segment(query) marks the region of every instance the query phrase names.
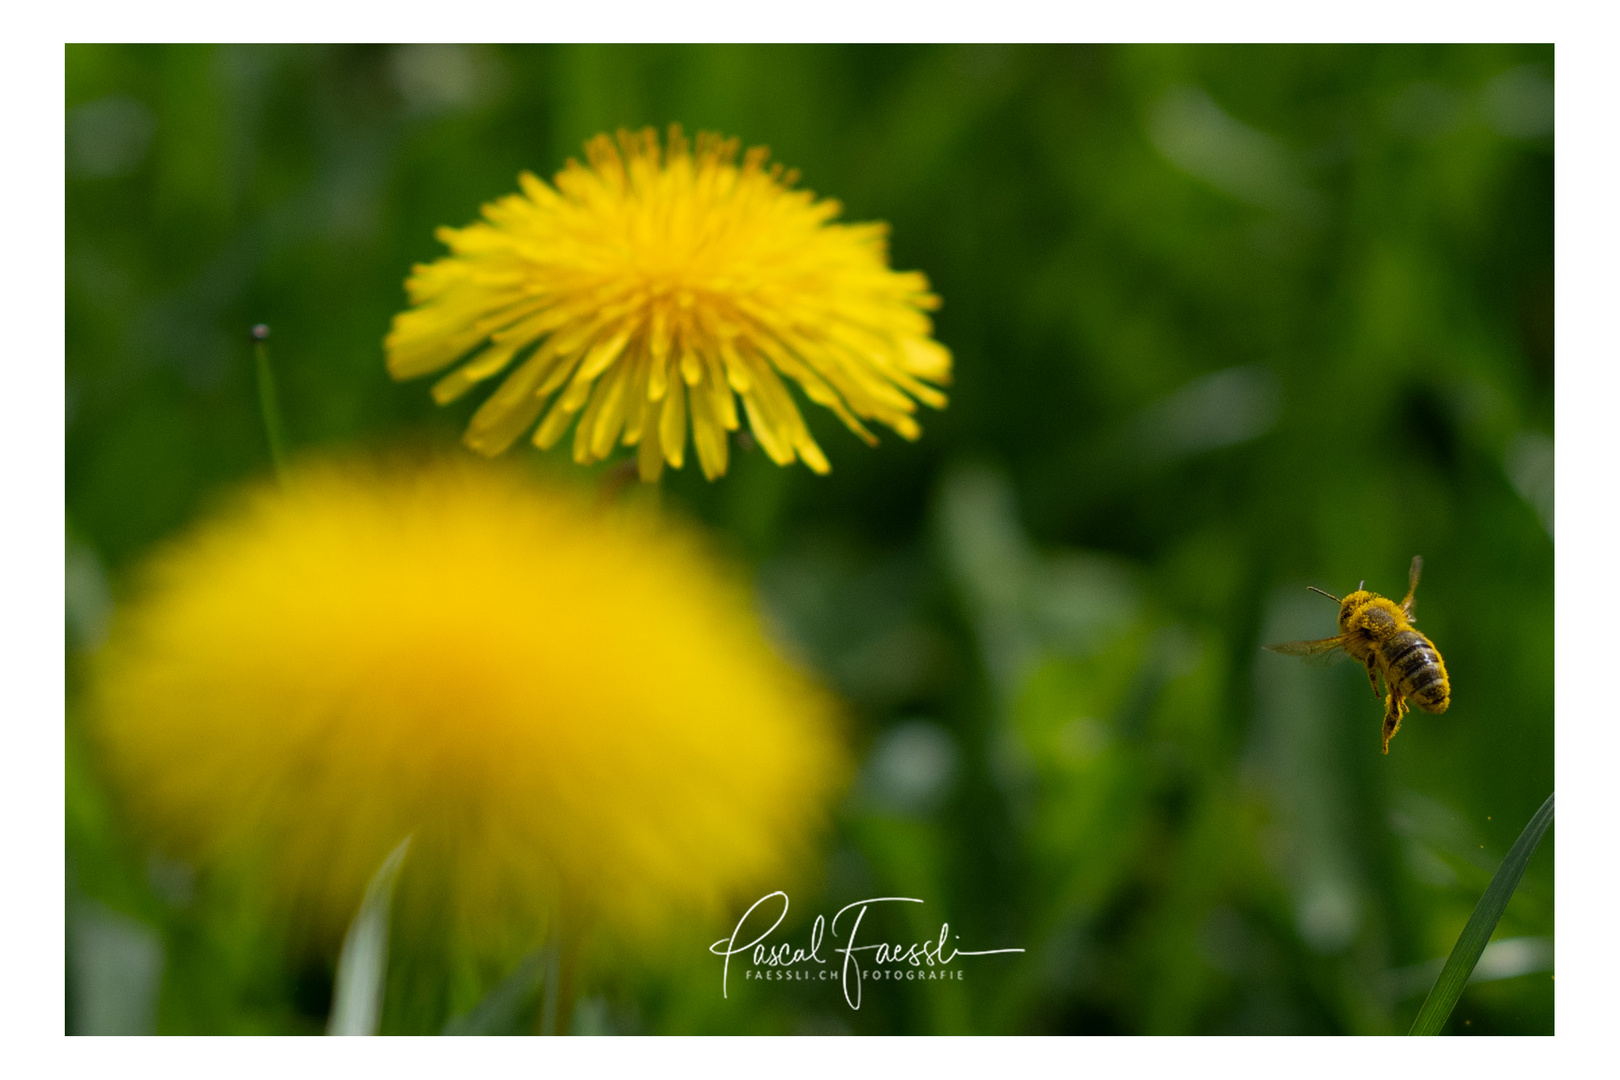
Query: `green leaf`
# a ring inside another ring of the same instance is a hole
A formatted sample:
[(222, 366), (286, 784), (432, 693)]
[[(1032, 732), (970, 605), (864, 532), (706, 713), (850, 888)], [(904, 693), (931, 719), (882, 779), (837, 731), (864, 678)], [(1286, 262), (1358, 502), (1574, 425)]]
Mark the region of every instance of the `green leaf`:
[(370, 880), (360, 908), (346, 935), (338, 963), (327, 1035), (374, 1035), (377, 1031), (386, 979), (391, 901), (396, 881), (410, 842), (409, 836), (394, 848)]
[(1440, 1033), (1451, 1013), (1519, 882), (1530, 859), (1554, 816), (1554, 796), (1550, 794), (1524, 829), (1492, 879), (1469, 919), (1409, 1031), (1409, 1035), (1432, 1035)]

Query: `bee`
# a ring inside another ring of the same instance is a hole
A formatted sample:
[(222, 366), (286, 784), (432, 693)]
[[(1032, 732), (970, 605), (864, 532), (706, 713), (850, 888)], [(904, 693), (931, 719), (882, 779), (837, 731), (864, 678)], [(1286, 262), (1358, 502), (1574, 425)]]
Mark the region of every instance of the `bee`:
[[(1423, 566), (1421, 556), (1414, 556), (1410, 567), (1408, 591), (1401, 604), (1364, 589), (1365, 582), (1342, 600), (1316, 587), (1310, 588), (1341, 605), (1338, 620), (1341, 633), (1336, 637), (1264, 646), (1285, 655), (1331, 660), (1346, 655), (1364, 663), (1375, 697), (1384, 697), (1383, 754), (1389, 754), (1389, 744), (1409, 709), (1408, 698), (1433, 715), (1446, 712), (1450, 702), (1450, 683), (1440, 652), (1426, 636), (1415, 629), (1414, 596)], [(1380, 689), (1380, 676), (1387, 688), (1387, 697)]]

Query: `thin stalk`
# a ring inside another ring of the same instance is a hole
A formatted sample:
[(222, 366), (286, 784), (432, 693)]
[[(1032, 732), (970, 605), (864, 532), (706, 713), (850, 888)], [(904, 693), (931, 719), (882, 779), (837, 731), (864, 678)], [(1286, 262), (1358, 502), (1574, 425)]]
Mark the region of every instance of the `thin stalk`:
[(555, 1035), (557, 1031), (558, 991), (558, 970), (559, 964), (557, 943), (555, 937), (547, 946), (545, 950), (542, 1003), (538, 1023), (538, 1034), (544, 1036)]
[(1527, 864), (1554, 816), (1554, 795), (1550, 795), (1523, 830), (1494, 876), (1470, 917), (1421, 1008), (1408, 1035), (1436, 1035), (1443, 1029), (1521, 878)]
[(572, 1031), (572, 1019), (577, 991), (576, 980), (581, 941), (577, 935), (564, 936), (560, 943), (557, 985), (558, 989), (553, 1034), (566, 1035)]
[(262, 415), (272, 464), (278, 480), (285, 484), (288, 470), (286, 444), (274, 375), (268, 355), (266, 342), (270, 329), (264, 324), (257, 324), (252, 329), (256, 362), (258, 390)]
[(544, 1036), (568, 1034), (571, 1029), (576, 993), (575, 978), (579, 959), (580, 943), (577, 937), (556, 933), (545, 949), (545, 972), (541, 1006), (536, 1026), (537, 1033)]

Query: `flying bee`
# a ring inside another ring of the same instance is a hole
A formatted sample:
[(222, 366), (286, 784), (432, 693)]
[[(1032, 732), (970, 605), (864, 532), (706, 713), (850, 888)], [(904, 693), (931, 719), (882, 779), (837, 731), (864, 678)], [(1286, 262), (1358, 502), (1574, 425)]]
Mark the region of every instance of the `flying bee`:
[[(1337, 637), (1264, 646), (1270, 650), (1287, 655), (1328, 660), (1349, 656), (1364, 663), (1375, 697), (1384, 697), (1383, 753), (1389, 753), (1389, 744), (1409, 709), (1408, 698), (1430, 713), (1445, 713), (1450, 703), (1450, 682), (1440, 653), (1427, 637), (1415, 629), (1414, 596), (1422, 568), (1422, 558), (1415, 555), (1410, 566), (1408, 591), (1401, 604), (1364, 589), (1365, 582), (1342, 600), (1314, 587), (1309, 588), (1340, 604), (1338, 621), (1341, 632)], [(1387, 689), (1387, 698), (1379, 688), (1380, 675)]]

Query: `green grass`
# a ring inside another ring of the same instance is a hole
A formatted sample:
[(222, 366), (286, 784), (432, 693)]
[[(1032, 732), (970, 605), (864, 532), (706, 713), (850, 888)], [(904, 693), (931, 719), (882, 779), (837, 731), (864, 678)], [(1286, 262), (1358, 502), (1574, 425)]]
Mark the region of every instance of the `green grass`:
[(1528, 863), (1554, 816), (1554, 795), (1550, 794), (1526, 826), (1498, 869), (1469, 919), (1414, 1021), (1409, 1035), (1433, 1035), (1441, 1032), (1521, 879)]

